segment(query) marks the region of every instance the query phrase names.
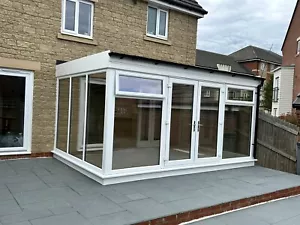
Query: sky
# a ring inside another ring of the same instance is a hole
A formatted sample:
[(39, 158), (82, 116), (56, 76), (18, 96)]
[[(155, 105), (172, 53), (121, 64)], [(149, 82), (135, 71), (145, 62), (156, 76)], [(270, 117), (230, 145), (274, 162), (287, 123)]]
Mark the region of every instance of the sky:
[(197, 48), (204, 50), (211, 51), (223, 54), (229, 54), (233, 52), (249, 45), (253, 45), (270, 50), (272, 47), (272, 51), (281, 54), (281, 49), (294, 9), (297, 0), (198, 0), (199, 3), (208, 13), (205, 17), (199, 20), (198, 25), (198, 29)]

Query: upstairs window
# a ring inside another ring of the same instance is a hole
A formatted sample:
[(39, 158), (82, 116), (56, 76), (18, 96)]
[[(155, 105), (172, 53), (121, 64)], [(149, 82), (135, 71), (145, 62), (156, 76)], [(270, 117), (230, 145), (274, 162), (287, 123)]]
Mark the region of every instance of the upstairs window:
[(273, 91), (273, 102), (278, 102), (279, 98), (279, 77), (276, 77), (274, 80), (273, 86), (274, 84)]
[(300, 54), (300, 40), (297, 40), (297, 54)]
[(81, 37), (90, 38), (92, 38), (93, 18), (94, 5), (92, 2), (79, 0), (63, 0), (62, 23), (62, 33), (64, 33)]
[(148, 10), (147, 27), (147, 35), (150, 36), (163, 39), (167, 39), (168, 33), (168, 11), (157, 8), (156, 7), (148, 6)]

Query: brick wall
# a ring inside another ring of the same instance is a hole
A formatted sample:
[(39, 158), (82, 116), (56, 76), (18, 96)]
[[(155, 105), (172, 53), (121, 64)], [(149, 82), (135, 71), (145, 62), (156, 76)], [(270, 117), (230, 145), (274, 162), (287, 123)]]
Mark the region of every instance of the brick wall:
[(101, 0), (95, 4), (94, 27), (94, 41), (90, 44), (86, 44), (73, 41), (58, 39), (58, 34), (61, 28), (61, 1), (50, 0), (46, 1), (38, 0), (2, 0), (0, 3), (1, 12), (0, 23), (0, 31), (1, 35), (0, 44), (0, 57), (15, 59), (29, 60), (41, 62), (41, 70), (35, 73), (34, 88), (33, 119), (32, 148), (32, 152), (48, 152), (53, 149), (54, 131), (56, 86), (55, 71), (55, 64), (56, 60), (70, 60), (106, 50), (111, 50), (119, 52), (169, 61), (193, 65), (195, 61), (197, 19), (193, 17), (174, 11), (170, 11), (169, 20), (169, 45), (144, 40), (146, 29), (147, 2), (139, 1), (135, 5), (132, 0)]

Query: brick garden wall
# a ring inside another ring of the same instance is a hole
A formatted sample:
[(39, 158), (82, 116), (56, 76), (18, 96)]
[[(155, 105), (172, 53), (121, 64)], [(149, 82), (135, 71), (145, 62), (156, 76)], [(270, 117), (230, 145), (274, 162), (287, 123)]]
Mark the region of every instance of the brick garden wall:
[(60, 39), (57, 38), (61, 28), (61, 1), (51, 0), (46, 1), (38, 0), (2, 0), (0, 3), (1, 12), (0, 23), (0, 31), (1, 35), (0, 44), (0, 57), (15, 59), (28, 60), (41, 62), (41, 70), (35, 73), (34, 86), (33, 120), (32, 149), (33, 152), (48, 152), (53, 149), (55, 114), (56, 82), (55, 75), (55, 66), (56, 60), (70, 60), (106, 50), (111, 50), (119, 52), (163, 60), (193, 65), (195, 61), (197, 19), (193, 17), (174, 11), (170, 11), (169, 26), (169, 40), (168, 44), (164, 44), (158, 43), (144, 39), (146, 28), (147, 3), (143, 1), (138, 1), (135, 5), (132, 0), (102, 0), (95, 3), (94, 24), (94, 40), (89, 43), (82, 43)]

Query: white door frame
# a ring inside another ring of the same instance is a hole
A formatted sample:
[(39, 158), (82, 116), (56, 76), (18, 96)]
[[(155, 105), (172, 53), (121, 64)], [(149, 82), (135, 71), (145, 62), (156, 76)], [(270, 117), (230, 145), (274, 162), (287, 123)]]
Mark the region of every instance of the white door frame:
[(23, 153), (27, 154), (31, 152), (32, 128), (32, 111), (33, 95), (33, 91), (34, 73), (30, 71), (18, 70), (2, 68), (0, 68), (0, 76), (22, 77), (26, 78), (25, 79), (25, 93), (24, 114), (24, 118), (23, 139), (23, 147), (14, 147), (0, 148), (0, 155), (18, 154), (22, 154)]
[[(85, 105), (86, 85), (86, 77), (82, 77), (81, 79), (80, 77), (80, 105), (79, 110), (80, 110), (79, 114), (78, 123), (79, 124), (77, 148), (78, 151), (83, 151), (83, 141), (84, 125), (85, 109)], [(97, 143), (95, 144), (87, 144), (86, 152), (87, 151), (96, 151), (103, 150), (103, 143)], [(106, 86), (106, 81), (101, 79), (94, 78), (88, 77), (89, 83)]]
[(223, 133), (225, 109), (225, 92), (226, 90), (225, 85), (206, 82), (199, 82), (198, 95), (197, 112), (197, 116), (196, 120), (198, 125), (199, 126), (201, 121), (201, 109), (202, 91), (202, 87), (217, 88), (220, 90), (219, 103), (218, 124), (217, 129), (218, 127), (217, 136), (217, 154), (215, 157), (201, 158), (198, 157), (199, 139), (199, 127), (196, 131), (195, 144), (195, 159), (198, 164), (198, 162), (200, 163), (212, 161), (219, 161), (222, 159), (223, 145)]
[[(165, 165), (166, 167), (170, 166), (187, 165), (192, 164), (195, 160), (195, 136), (196, 126), (197, 108), (198, 81), (194, 80), (179, 79), (173, 78), (169, 78), (168, 87), (169, 91), (168, 96), (167, 126), (168, 125), (166, 136), (166, 146)], [(192, 85), (194, 86), (193, 101), (193, 110), (192, 121), (190, 122), (191, 126), (191, 148), (190, 159), (186, 159), (180, 160), (170, 161), (169, 156), (170, 150), (170, 146), (171, 124), (171, 120), (172, 104), (173, 84)]]

